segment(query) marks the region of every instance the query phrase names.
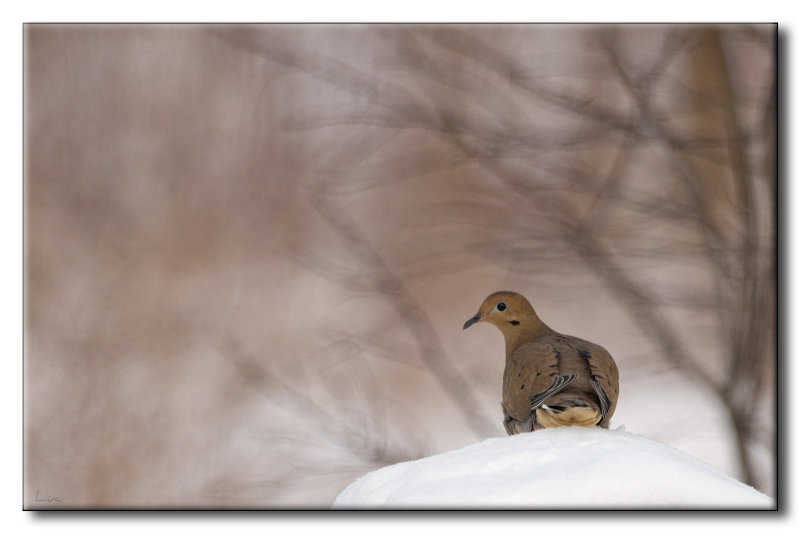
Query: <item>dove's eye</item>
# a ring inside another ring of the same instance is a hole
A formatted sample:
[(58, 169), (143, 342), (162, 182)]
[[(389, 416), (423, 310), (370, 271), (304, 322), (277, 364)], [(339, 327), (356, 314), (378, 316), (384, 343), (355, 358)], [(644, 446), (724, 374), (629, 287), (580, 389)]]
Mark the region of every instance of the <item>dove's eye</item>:
[(496, 304), (495, 309), (499, 311), (503, 311), (505, 310), (507, 306), (506, 303), (501, 301)]

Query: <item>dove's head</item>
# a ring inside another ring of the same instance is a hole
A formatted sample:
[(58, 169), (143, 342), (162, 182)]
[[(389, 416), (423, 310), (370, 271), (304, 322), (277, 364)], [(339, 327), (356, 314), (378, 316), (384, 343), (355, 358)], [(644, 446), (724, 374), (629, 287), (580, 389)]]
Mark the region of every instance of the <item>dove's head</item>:
[(478, 322), (487, 322), (496, 326), (504, 335), (508, 345), (510, 341), (518, 339), (522, 340), (530, 338), (538, 333), (550, 330), (539, 319), (531, 305), (525, 297), (515, 292), (507, 291), (501, 291), (490, 294), (483, 302), (477, 313), (464, 324), (463, 330)]

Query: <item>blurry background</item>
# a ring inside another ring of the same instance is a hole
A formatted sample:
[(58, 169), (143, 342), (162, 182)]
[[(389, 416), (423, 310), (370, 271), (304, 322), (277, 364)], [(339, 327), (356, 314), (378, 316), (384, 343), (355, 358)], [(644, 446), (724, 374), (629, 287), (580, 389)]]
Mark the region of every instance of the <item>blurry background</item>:
[(24, 500), (29, 509), (48, 496), (78, 507), (327, 507), (346, 485), (369, 470), (503, 435), (499, 401), (504, 352), (502, 336), (491, 326), (460, 330), (488, 293), (506, 288), (526, 294), (545, 322), (556, 330), (600, 343), (615, 356), (621, 371), (621, 401), (611, 424), (679, 448), (775, 497), (776, 233), (776, 26), (767, 25), (685, 26), (456, 25), (27, 25), (25, 29), (25, 223)]

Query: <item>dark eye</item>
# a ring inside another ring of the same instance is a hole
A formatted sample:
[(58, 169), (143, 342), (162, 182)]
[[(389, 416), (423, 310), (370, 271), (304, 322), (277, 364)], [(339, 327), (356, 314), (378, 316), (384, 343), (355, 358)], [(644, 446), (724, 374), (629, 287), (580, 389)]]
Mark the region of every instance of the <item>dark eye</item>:
[(504, 311), (506, 308), (507, 307), (505, 302), (498, 302), (496, 305), (496, 309), (499, 311)]

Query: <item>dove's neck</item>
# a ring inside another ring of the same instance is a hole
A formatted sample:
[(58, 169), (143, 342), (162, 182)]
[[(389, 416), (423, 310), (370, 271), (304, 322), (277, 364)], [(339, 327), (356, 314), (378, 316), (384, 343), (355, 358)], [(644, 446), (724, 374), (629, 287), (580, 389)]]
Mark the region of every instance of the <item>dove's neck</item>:
[(554, 331), (541, 321), (538, 317), (534, 316), (534, 319), (518, 325), (508, 325), (501, 329), (505, 339), (507, 357), (519, 346), (530, 341), (552, 333)]

